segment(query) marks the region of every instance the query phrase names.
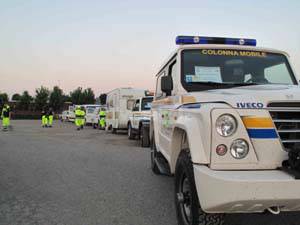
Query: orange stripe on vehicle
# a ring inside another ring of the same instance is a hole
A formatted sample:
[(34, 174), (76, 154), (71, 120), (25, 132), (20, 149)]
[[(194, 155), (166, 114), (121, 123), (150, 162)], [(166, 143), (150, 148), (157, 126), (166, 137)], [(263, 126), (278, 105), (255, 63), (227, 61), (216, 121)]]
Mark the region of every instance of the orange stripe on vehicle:
[(157, 105), (172, 104), (174, 104), (174, 101), (169, 97), (167, 97), (165, 98), (153, 101), (152, 104)]
[(246, 128), (274, 128), (273, 123), (271, 119), (267, 117), (243, 117), (242, 119), (244, 124)]
[(192, 103), (196, 103), (196, 98), (193, 96), (181, 96), (181, 102), (184, 104)]

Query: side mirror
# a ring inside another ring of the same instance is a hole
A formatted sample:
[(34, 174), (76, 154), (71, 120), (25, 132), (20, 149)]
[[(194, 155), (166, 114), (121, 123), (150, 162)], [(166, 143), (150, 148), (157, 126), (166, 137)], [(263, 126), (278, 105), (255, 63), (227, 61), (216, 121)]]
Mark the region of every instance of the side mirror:
[(167, 96), (171, 95), (171, 91), (173, 90), (173, 84), (172, 77), (170, 76), (163, 76), (161, 79), (161, 88), (162, 92), (166, 93)]

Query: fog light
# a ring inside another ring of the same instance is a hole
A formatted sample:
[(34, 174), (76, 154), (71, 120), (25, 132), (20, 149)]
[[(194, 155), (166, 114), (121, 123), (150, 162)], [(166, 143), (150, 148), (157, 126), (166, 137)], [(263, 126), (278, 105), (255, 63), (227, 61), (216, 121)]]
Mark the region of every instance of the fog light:
[(219, 156), (223, 156), (227, 153), (227, 149), (226, 145), (221, 144), (216, 147), (216, 152)]
[(237, 139), (233, 141), (231, 147), (230, 146), (230, 151), (232, 156), (237, 159), (241, 159), (246, 157), (249, 151), (249, 147), (247, 142), (245, 140), (241, 139)]

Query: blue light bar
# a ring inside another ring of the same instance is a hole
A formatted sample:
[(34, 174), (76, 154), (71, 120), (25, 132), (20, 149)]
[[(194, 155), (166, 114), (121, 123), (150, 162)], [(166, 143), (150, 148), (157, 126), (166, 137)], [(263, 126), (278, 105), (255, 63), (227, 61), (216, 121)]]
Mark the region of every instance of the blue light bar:
[(212, 37), (194, 36), (177, 36), (176, 39), (176, 44), (178, 45), (197, 44), (214, 44), (233, 45), (252, 46), (256, 46), (257, 42), (255, 39), (232, 38), (216, 37)]

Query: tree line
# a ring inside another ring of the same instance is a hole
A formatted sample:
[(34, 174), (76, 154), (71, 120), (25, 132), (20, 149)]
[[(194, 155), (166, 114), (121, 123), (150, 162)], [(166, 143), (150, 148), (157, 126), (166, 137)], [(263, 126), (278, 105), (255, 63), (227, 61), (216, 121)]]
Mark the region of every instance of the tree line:
[[(16, 110), (33, 110), (38, 111), (42, 110), (45, 106), (53, 108), (54, 111), (59, 111), (62, 109), (65, 102), (69, 102), (72, 104), (80, 105), (85, 104), (95, 104), (96, 98), (94, 92), (91, 88), (84, 89), (79, 87), (72, 91), (68, 94), (64, 94), (63, 90), (60, 87), (56, 86), (51, 90), (43, 86), (35, 90), (35, 96), (31, 96), (27, 90), (20, 94), (18, 93), (13, 94), (11, 100), (16, 101)], [(9, 97), (7, 93), (0, 93), (0, 106), (5, 103), (9, 101)], [(98, 96), (102, 104), (104, 99), (105, 94)]]

